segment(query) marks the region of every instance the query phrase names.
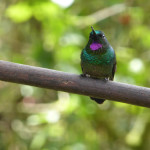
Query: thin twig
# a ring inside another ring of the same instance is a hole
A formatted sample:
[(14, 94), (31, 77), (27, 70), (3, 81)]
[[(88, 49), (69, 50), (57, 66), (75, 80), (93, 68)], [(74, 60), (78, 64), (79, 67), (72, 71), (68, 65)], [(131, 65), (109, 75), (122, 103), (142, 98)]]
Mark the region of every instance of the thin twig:
[(83, 16), (79, 17), (76, 21), (76, 23), (79, 27), (84, 28), (87, 26), (89, 26), (97, 23), (100, 22), (100, 21), (112, 16), (113, 16), (122, 12), (125, 11), (126, 7), (127, 6), (123, 3), (124, 4), (117, 4), (107, 8), (105, 8), (94, 13), (87, 16)]

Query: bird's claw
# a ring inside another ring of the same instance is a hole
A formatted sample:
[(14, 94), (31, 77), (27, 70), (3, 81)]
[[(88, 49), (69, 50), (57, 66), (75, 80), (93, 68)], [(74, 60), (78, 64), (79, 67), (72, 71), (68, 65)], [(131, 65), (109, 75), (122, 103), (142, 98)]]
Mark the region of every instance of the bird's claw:
[(81, 74), (81, 77), (90, 77), (90, 75), (88, 74)]

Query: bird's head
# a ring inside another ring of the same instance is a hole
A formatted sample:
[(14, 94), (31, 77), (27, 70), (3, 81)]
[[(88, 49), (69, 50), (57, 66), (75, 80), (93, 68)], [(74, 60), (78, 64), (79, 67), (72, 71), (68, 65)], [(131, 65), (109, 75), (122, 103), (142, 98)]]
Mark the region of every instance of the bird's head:
[(103, 32), (102, 31), (94, 30), (92, 26), (91, 29), (92, 27), (92, 32), (90, 34), (89, 38), (88, 47), (89, 47), (91, 51), (100, 51), (100, 52), (109, 46), (109, 44)]

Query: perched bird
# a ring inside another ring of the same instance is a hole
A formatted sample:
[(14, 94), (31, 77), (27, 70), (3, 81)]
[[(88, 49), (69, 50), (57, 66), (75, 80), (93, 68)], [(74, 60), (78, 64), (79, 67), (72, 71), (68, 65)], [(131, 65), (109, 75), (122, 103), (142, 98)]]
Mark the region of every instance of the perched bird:
[[(88, 76), (92, 78), (94, 78), (106, 80), (113, 80), (116, 69), (116, 57), (115, 52), (111, 46), (108, 42), (103, 32), (102, 31), (94, 30), (92, 26), (92, 32), (90, 33), (89, 40), (86, 46), (82, 51), (81, 56), (81, 64), (82, 72), (83, 72), (82, 76)], [(91, 97), (91, 99), (96, 101), (97, 103), (102, 104), (104, 101), (104, 99), (100, 99)]]

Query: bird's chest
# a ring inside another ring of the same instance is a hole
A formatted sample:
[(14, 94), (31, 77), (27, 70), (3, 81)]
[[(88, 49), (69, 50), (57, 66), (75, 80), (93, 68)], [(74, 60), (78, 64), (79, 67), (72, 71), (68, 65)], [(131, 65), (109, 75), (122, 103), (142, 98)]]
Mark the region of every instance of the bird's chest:
[(89, 64), (96, 65), (103, 65), (101, 66), (105, 65), (103, 66), (107, 65), (110, 65), (112, 62), (115, 55), (114, 56), (114, 52), (109, 51), (104, 54), (90, 54), (88, 53), (84, 50), (81, 55), (81, 61)]
[(81, 56), (81, 63), (83, 70), (83, 72), (92, 76), (101, 77), (105, 76), (109, 76), (109, 74), (111, 74), (114, 61), (113, 63), (113, 60), (114, 56), (113, 53), (109, 53), (109, 52), (105, 54), (101, 55), (95, 55), (89, 54), (85, 51), (84, 50)]

